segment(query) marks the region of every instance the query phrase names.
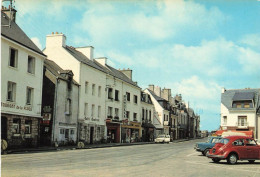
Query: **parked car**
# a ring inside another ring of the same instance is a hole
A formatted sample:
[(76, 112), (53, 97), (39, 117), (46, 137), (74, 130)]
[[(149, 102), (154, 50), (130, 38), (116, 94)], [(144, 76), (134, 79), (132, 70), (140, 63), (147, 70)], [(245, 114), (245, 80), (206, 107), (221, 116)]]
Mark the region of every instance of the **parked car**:
[(230, 136), (228, 137), (222, 138), (220, 142), (215, 144), (215, 145), (210, 151), (207, 156), (213, 160), (213, 162), (218, 162), (221, 160), (226, 160), (230, 164), (236, 164), (238, 159), (239, 160), (248, 160), (250, 164), (251, 163), (254, 163), (255, 160), (260, 160), (260, 147), (254, 139), (244, 136)]
[(194, 149), (196, 149), (196, 151), (202, 152), (203, 155), (206, 156), (210, 149), (214, 147), (215, 143), (219, 142), (222, 137), (214, 136), (210, 137), (209, 136), (207, 142), (200, 142), (196, 143)]
[(157, 135), (159, 136), (155, 139), (155, 143), (169, 143), (170, 141), (170, 135), (166, 135), (162, 134), (163, 135)]

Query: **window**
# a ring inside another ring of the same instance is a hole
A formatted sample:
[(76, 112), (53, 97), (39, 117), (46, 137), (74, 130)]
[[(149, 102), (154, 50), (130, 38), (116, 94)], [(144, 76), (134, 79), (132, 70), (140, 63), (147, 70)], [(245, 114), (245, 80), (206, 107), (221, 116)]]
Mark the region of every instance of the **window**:
[(115, 117), (118, 118), (119, 118), (119, 109), (117, 108), (115, 108)]
[(143, 107), (142, 109), (142, 120), (144, 120), (144, 119), (145, 115), (144, 117), (145, 111)]
[(95, 95), (95, 84), (92, 84), (92, 95)]
[(7, 101), (13, 101), (11, 102), (15, 101), (16, 91), (16, 83), (12, 82), (8, 82), (7, 95)]
[(66, 102), (65, 113), (66, 115), (70, 115), (71, 113), (71, 99), (67, 98)]
[(127, 101), (130, 101), (130, 94), (131, 93), (127, 92), (126, 91)]
[(233, 143), (234, 146), (243, 146), (244, 144), (243, 140), (241, 139), (237, 139), (239, 140), (235, 140)]
[(84, 114), (85, 117), (87, 117), (88, 113), (88, 103), (85, 103)]
[(166, 121), (166, 117), (164, 113), (164, 121)]
[(69, 129), (65, 129), (65, 138), (69, 138)]
[(101, 86), (99, 86), (98, 89), (98, 95), (100, 98), (101, 94)]
[(138, 99), (137, 95), (134, 95), (134, 103), (138, 104), (137, 103), (137, 99)]
[(21, 120), (19, 119), (13, 119), (13, 133), (16, 134), (20, 134), (21, 122)]
[(35, 72), (35, 58), (31, 56), (28, 56), (28, 65), (27, 72), (30, 73), (34, 74)]
[(238, 116), (238, 126), (247, 126), (247, 117), (245, 116)]
[(126, 111), (126, 118), (129, 118), (130, 116), (130, 112), (128, 111)]
[(149, 121), (151, 121), (151, 110), (149, 110)]
[(93, 103), (92, 106), (91, 116), (94, 117), (94, 114), (95, 110), (94, 112), (95, 108), (95, 105)]
[(112, 94), (113, 90), (112, 88), (108, 88), (108, 99), (113, 99), (113, 92)]
[(133, 113), (133, 120), (136, 121), (137, 121), (137, 113)]
[(88, 82), (85, 82), (85, 94), (89, 93), (88, 92)]
[(9, 62), (9, 66), (16, 68), (17, 68), (17, 60), (18, 56), (17, 58), (18, 54), (18, 51), (16, 49), (10, 48), (10, 52), (9, 56), (10, 54)]
[(26, 104), (28, 105), (32, 105), (33, 92), (33, 88), (27, 87), (26, 98)]
[(166, 117), (166, 121), (169, 121), (169, 118), (167, 114)]
[(100, 117), (101, 111), (101, 106), (98, 106), (98, 119)]
[(31, 129), (32, 121), (30, 120), (25, 120), (25, 134), (31, 134)]
[(227, 116), (223, 116), (223, 125), (227, 125)]
[(119, 101), (119, 91), (117, 90), (115, 90), (115, 101)]
[(112, 118), (113, 113), (112, 112), (113, 107), (112, 109), (112, 107), (108, 107), (108, 111), (107, 114), (108, 118)]
[(60, 134), (64, 134), (65, 132), (65, 130), (64, 129), (60, 129)]
[(74, 129), (71, 129), (70, 132), (71, 135), (74, 135)]
[(147, 121), (148, 117), (148, 110), (146, 110), (145, 113), (145, 118)]

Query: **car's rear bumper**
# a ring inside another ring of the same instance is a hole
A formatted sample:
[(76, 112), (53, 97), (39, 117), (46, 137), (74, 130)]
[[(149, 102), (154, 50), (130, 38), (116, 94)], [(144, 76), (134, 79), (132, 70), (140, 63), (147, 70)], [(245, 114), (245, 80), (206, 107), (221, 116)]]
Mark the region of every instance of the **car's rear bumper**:
[(207, 157), (210, 158), (224, 159), (225, 159), (225, 156), (221, 155), (216, 155), (208, 154)]

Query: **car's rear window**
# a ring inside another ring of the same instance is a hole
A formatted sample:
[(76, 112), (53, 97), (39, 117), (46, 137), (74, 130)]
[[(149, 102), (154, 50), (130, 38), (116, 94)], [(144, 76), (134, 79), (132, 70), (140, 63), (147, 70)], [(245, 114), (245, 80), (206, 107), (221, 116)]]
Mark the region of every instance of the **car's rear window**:
[(227, 144), (229, 141), (229, 139), (224, 138), (220, 140), (220, 143)]

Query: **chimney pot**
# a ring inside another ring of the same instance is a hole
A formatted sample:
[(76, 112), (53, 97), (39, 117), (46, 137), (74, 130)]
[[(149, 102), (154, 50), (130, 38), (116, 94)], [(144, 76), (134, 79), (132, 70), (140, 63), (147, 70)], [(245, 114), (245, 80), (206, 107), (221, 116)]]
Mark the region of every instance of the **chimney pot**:
[(58, 34), (58, 32), (54, 33), (57, 34)]
[(54, 32), (51, 33), (54, 34)]

